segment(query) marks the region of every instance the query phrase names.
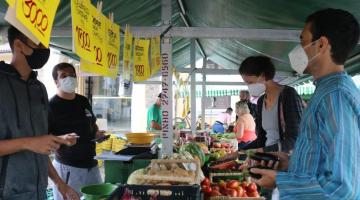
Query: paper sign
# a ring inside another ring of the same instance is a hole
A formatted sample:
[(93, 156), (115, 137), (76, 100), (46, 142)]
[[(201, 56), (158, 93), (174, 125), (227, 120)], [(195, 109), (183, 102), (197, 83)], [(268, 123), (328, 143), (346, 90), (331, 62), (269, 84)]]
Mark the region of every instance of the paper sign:
[(142, 81), (147, 80), (150, 76), (149, 58), (148, 54), (149, 46), (150, 41), (145, 39), (137, 39), (137, 37), (134, 41), (134, 62), (133, 73), (134, 81)]
[(90, 35), (92, 23), (91, 11), (91, 7), (93, 7), (89, 1), (90, 0), (71, 0), (71, 5), (72, 27), (73, 51), (81, 58), (91, 62), (95, 62), (96, 58), (94, 53), (92, 53), (94, 47), (92, 39)]
[(47, 1), (41, 0), (7, 0), (9, 7), (6, 14), (5, 18), (9, 23), (15, 27), (31, 40), (38, 45), (41, 42), (45, 47), (49, 47), (51, 32), (57, 8), (59, 4), (60, 0)]
[(151, 38), (151, 75), (153, 75), (157, 73), (160, 69), (161, 68), (160, 57), (160, 36), (156, 36), (158, 37)]
[(132, 50), (133, 44), (132, 46), (133, 37), (130, 31), (130, 29), (128, 25), (126, 25), (125, 32), (124, 42), (123, 51), (123, 74), (124, 80), (130, 80), (130, 65)]
[(113, 23), (108, 19), (106, 19), (105, 49), (106, 51), (106, 65), (108, 73), (108, 76), (115, 78), (117, 75), (119, 71), (119, 67), (120, 47), (120, 26), (114, 23)]

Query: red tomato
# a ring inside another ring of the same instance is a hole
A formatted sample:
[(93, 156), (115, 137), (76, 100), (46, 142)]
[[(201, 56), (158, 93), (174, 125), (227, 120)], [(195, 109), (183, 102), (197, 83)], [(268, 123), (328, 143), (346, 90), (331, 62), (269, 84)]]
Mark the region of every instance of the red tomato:
[(210, 196), (222, 196), (222, 195), (219, 191), (213, 190), (210, 194)]
[(260, 197), (259, 193), (256, 191), (254, 192), (247, 193), (248, 197)]
[(240, 186), (236, 189), (237, 191), (237, 197), (243, 197), (244, 193), (245, 193), (244, 189)]
[(209, 186), (202, 186), (202, 191), (206, 194), (210, 194), (212, 192), (212, 188)]
[(254, 183), (250, 183), (247, 187), (247, 191), (252, 192), (258, 191), (257, 190), (257, 185)]
[(241, 183), (241, 188), (242, 186), (245, 190), (247, 188), (248, 184), (248, 182), (244, 181)]
[(232, 180), (228, 182), (226, 186), (228, 187), (226, 188), (230, 188), (234, 189), (238, 188), (239, 184), (239, 181), (235, 180)]
[(217, 185), (215, 185), (211, 187), (212, 189), (213, 190), (220, 191), (220, 187)]
[(226, 191), (226, 195), (232, 197), (237, 197), (237, 190), (233, 189), (227, 189)]
[(206, 177), (201, 183), (201, 185), (211, 186), (210, 185), (210, 179)]
[(226, 182), (222, 180), (220, 180), (218, 186), (219, 184), (220, 189), (225, 189), (226, 187)]

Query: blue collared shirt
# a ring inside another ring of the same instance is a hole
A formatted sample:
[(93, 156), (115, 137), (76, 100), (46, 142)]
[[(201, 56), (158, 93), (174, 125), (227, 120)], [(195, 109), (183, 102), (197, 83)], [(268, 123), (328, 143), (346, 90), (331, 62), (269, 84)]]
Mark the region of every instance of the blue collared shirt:
[(360, 92), (354, 83), (351, 77), (345, 72), (331, 74), (321, 78), (315, 82), (316, 89), (302, 117), (299, 134), (293, 153), (289, 162), (289, 167), (287, 172), (278, 172), (276, 178), (276, 183), (279, 190), (281, 199), (309, 199), (313, 200), (326, 199), (360, 199)]

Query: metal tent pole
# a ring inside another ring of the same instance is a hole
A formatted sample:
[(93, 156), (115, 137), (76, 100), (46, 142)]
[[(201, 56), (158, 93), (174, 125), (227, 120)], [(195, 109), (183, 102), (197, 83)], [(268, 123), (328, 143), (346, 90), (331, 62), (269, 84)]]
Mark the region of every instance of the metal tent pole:
[[(173, 87), (172, 78), (172, 43), (171, 38), (168, 34), (164, 34), (161, 41), (161, 52), (162, 66), (161, 70), (162, 82), (162, 132), (161, 136), (162, 140), (162, 154), (172, 155), (173, 151), (173, 130), (172, 126), (173, 118), (173, 96), (172, 85)], [(163, 24), (163, 27), (167, 27), (171, 26), (171, 0), (161, 0), (161, 16)]]
[[(202, 77), (203, 77), (202, 84), (202, 92), (201, 115), (201, 129), (204, 130), (205, 130), (205, 109), (206, 93), (206, 77), (205, 70), (203, 70)], [(206, 69), (206, 58), (203, 58), (203, 69)]]
[(190, 57), (191, 69), (192, 73), (190, 74), (191, 78), (191, 130), (194, 135), (196, 132), (196, 119), (197, 121), (196, 114), (196, 81), (196, 77), (194, 72), (196, 67), (196, 58), (195, 43), (195, 39), (193, 38), (191, 39), (190, 50)]

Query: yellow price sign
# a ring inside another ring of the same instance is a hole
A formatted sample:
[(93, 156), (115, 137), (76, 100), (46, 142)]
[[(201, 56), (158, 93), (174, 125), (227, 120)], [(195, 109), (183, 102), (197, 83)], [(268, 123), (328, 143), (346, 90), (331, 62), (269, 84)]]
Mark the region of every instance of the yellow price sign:
[(92, 26), (91, 10), (93, 6), (91, 4), (88, 0), (71, 0), (71, 13), (72, 19), (73, 47), (73, 51), (81, 58), (91, 62), (95, 62), (97, 56), (93, 52), (94, 45), (92, 40), (91, 31), (90, 27)]
[(134, 81), (143, 81), (147, 80), (150, 76), (149, 58), (148, 55), (149, 45), (150, 41), (145, 39), (135, 39), (134, 44), (134, 66), (133, 71)]
[(106, 53), (107, 63), (108, 76), (115, 78), (117, 75), (119, 70), (119, 66), (120, 46), (120, 26), (112, 22), (108, 19), (106, 19), (106, 47), (107, 55)]
[[(45, 46), (47, 47), (49, 46), (52, 27), (55, 16), (60, 0), (15, 0), (16, 17), (30, 32), (32, 34)], [(9, 1), (7, 2), (13, 3), (13, 1)]]

